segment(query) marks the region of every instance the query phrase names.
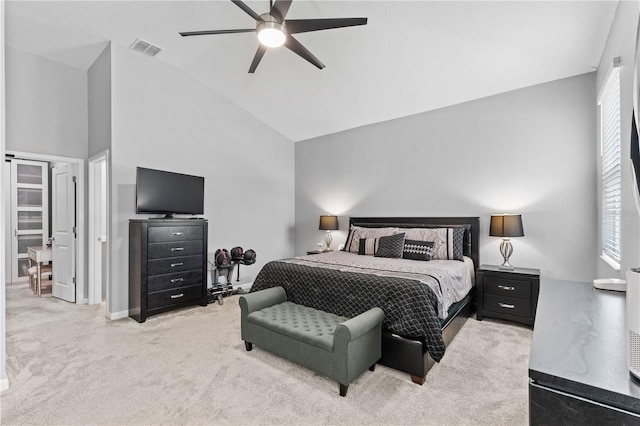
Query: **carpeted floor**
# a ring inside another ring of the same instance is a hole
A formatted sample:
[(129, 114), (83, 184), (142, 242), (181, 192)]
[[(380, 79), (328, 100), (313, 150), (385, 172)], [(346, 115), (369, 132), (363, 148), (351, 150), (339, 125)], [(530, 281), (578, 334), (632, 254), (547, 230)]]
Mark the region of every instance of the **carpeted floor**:
[(130, 319), (111, 321), (104, 319), (104, 307), (71, 304), (48, 296), (37, 299), (27, 286), (7, 286), (7, 368), (11, 388), (0, 395), (0, 424), (6, 425), (49, 424), (55, 425), (223, 424), (356, 424), (519, 425), (528, 422), (528, 361), (532, 331), (525, 327), (498, 321), (469, 319), (447, 351), (443, 361), (432, 369), (423, 386), (414, 385), (406, 374), (381, 366), (373, 372), (367, 371), (350, 386), (347, 397), (339, 397), (337, 383), (257, 348), (247, 353), (240, 338), (238, 296), (227, 297), (223, 305), (200, 306), (151, 317), (142, 325)]

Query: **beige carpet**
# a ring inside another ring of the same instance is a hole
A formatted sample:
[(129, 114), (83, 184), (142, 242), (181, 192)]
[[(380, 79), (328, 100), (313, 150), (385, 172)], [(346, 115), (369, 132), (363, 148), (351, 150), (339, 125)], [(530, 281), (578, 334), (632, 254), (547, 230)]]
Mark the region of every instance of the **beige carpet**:
[(435, 424), (439, 425), (500, 424), (509, 425), (526, 424), (528, 419), (528, 361), (532, 332), (529, 328), (498, 321), (469, 319), (448, 350), (443, 361), (432, 369), (424, 386), (414, 385), (406, 374), (381, 366), (373, 372), (368, 371), (350, 385), (347, 398), (340, 397), (336, 383), (256, 348), (247, 353), (240, 338), (238, 296), (226, 297), (224, 305), (199, 306), (152, 317), (142, 325), (130, 319), (109, 321), (104, 318), (104, 307), (69, 304), (51, 297), (36, 298), (26, 286), (7, 286), (7, 368), (11, 388), (0, 395), (1, 425), (52, 424), (111, 425), (172, 424)]

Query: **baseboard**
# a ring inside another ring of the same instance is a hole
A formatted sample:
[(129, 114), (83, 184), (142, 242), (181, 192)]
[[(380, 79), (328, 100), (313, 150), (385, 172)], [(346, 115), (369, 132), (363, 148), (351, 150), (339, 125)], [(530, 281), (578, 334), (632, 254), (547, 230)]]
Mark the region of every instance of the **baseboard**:
[(9, 389), (9, 382), (8, 378), (2, 378), (4, 379), (0, 379), (0, 393)]
[(106, 317), (110, 320), (116, 320), (124, 318), (127, 318), (129, 314), (128, 310), (124, 311), (123, 311), (111, 313), (107, 312)]

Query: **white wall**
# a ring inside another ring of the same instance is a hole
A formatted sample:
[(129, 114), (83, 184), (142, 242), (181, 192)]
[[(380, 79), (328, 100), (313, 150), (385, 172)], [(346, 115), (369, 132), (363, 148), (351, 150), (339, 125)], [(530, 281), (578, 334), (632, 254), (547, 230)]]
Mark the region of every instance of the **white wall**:
[(87, 72), (8, 47), (6, 47), (6, 149), (11, 150), (76, 158), (87, 158)]
[(241, 282), (250, 282), (267, 261), (292, 255), (294, 242), (294, 143), (208, 88), (181, 70), (123, 47), (112, 44), (112, 140), (111, 144), (112, 180), (111, 190), (112, 234), (110, 251), (113, 261), (109, 312), (120, 312), (128, 310), (128, 220), (135, 217), (135, 180), (136, 166), (167, 170), (205, 177), (205, 216), (209, 221), (209, 251), (222, 247), (231, 248), (236, 245), (256, 250), (258, 263), (241, 269)]
[(303, 254), (323, 238), (318, 228), (318, 215), (329, 213), (341, 216), (341, 230), (334, 235), (334, 246), (345, 241), (348, 216), (481, 216), (480, 258), (482, 263), (497, 264), (503, 262), (499, 252), (500, 239), (487, 236), (490, 213), (517, 212), (522, 214), (525, 237), (511, 239), (515, 250), (510, 262), (516, 266), (540, 268), (543, 276), (568, 279), (591, 280), (595, 274), (596, 217), (595, 120), (596, 115), (595, 74), (589, 73), (420, 114), (363, 127), (302, 142), (296, 143), (296, 253)]
[[(597, 260), (597, 272), (599, 277), (608, 277), (625, 278), (626, 272), (629, 268), (640, 266), (640, 216), (635, 206), (630, 155), (630, 141), (633, 105), (633, 81), (636, 32), (640, 10), (640, 2), (634, 1), (620, 1), (618, 5), (614, 21), (597, 72), (597, 94), (599, 92), (611, 67), (613, 58), (620, 57), (621, 61), (620, 73), (621, 127), (621, 175), (622, 179), (621, 254), (620, 271), (615, 270), (598, 256)], [(597, 140), (594, 150), (597, 156), (597, 172), (601, 171), (600, 150), (600, 133), (598, 129)], [(600, 209), (598, 209), (597, 231), (598, 241), (598, 255), (601, 253), (601, 220)], [(598, 187), (598, 203), (601, 199), (601, 188)]]

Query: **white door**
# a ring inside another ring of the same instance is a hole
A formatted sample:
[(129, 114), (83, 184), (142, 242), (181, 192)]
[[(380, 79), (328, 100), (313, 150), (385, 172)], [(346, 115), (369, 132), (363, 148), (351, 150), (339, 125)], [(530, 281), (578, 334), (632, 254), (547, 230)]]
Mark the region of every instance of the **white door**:
[(45, 245), (49, 236), (48, 231), (48, 166), (46, 162), (11, 159), (11, 223), (12, 227), (11, 242), (12, 259), (11, 264), (11, 282), (28, 281), (28, 271), (29, 264), (27, 247), (33, 246), (39, 247)]
[(76, 201), (75, 178), (72, 165), (53, 166), (52, 173), (52, 235), (53, 239), (52, 254), (53, 281), (52, 288), (52, 296), (71, 302), (75, 302), (76, 296), (76, 286), (75, 279), (76, 275), (75, 254), (76, 237), (75, 233), (76, 219), (75, 205)]
[(107, 232), (107, 151), (89, 160), (89, 261), (88, 304), (97, 304), (106, 299), (106, 290), (108, 269), (107, 262), (108, 247)]

